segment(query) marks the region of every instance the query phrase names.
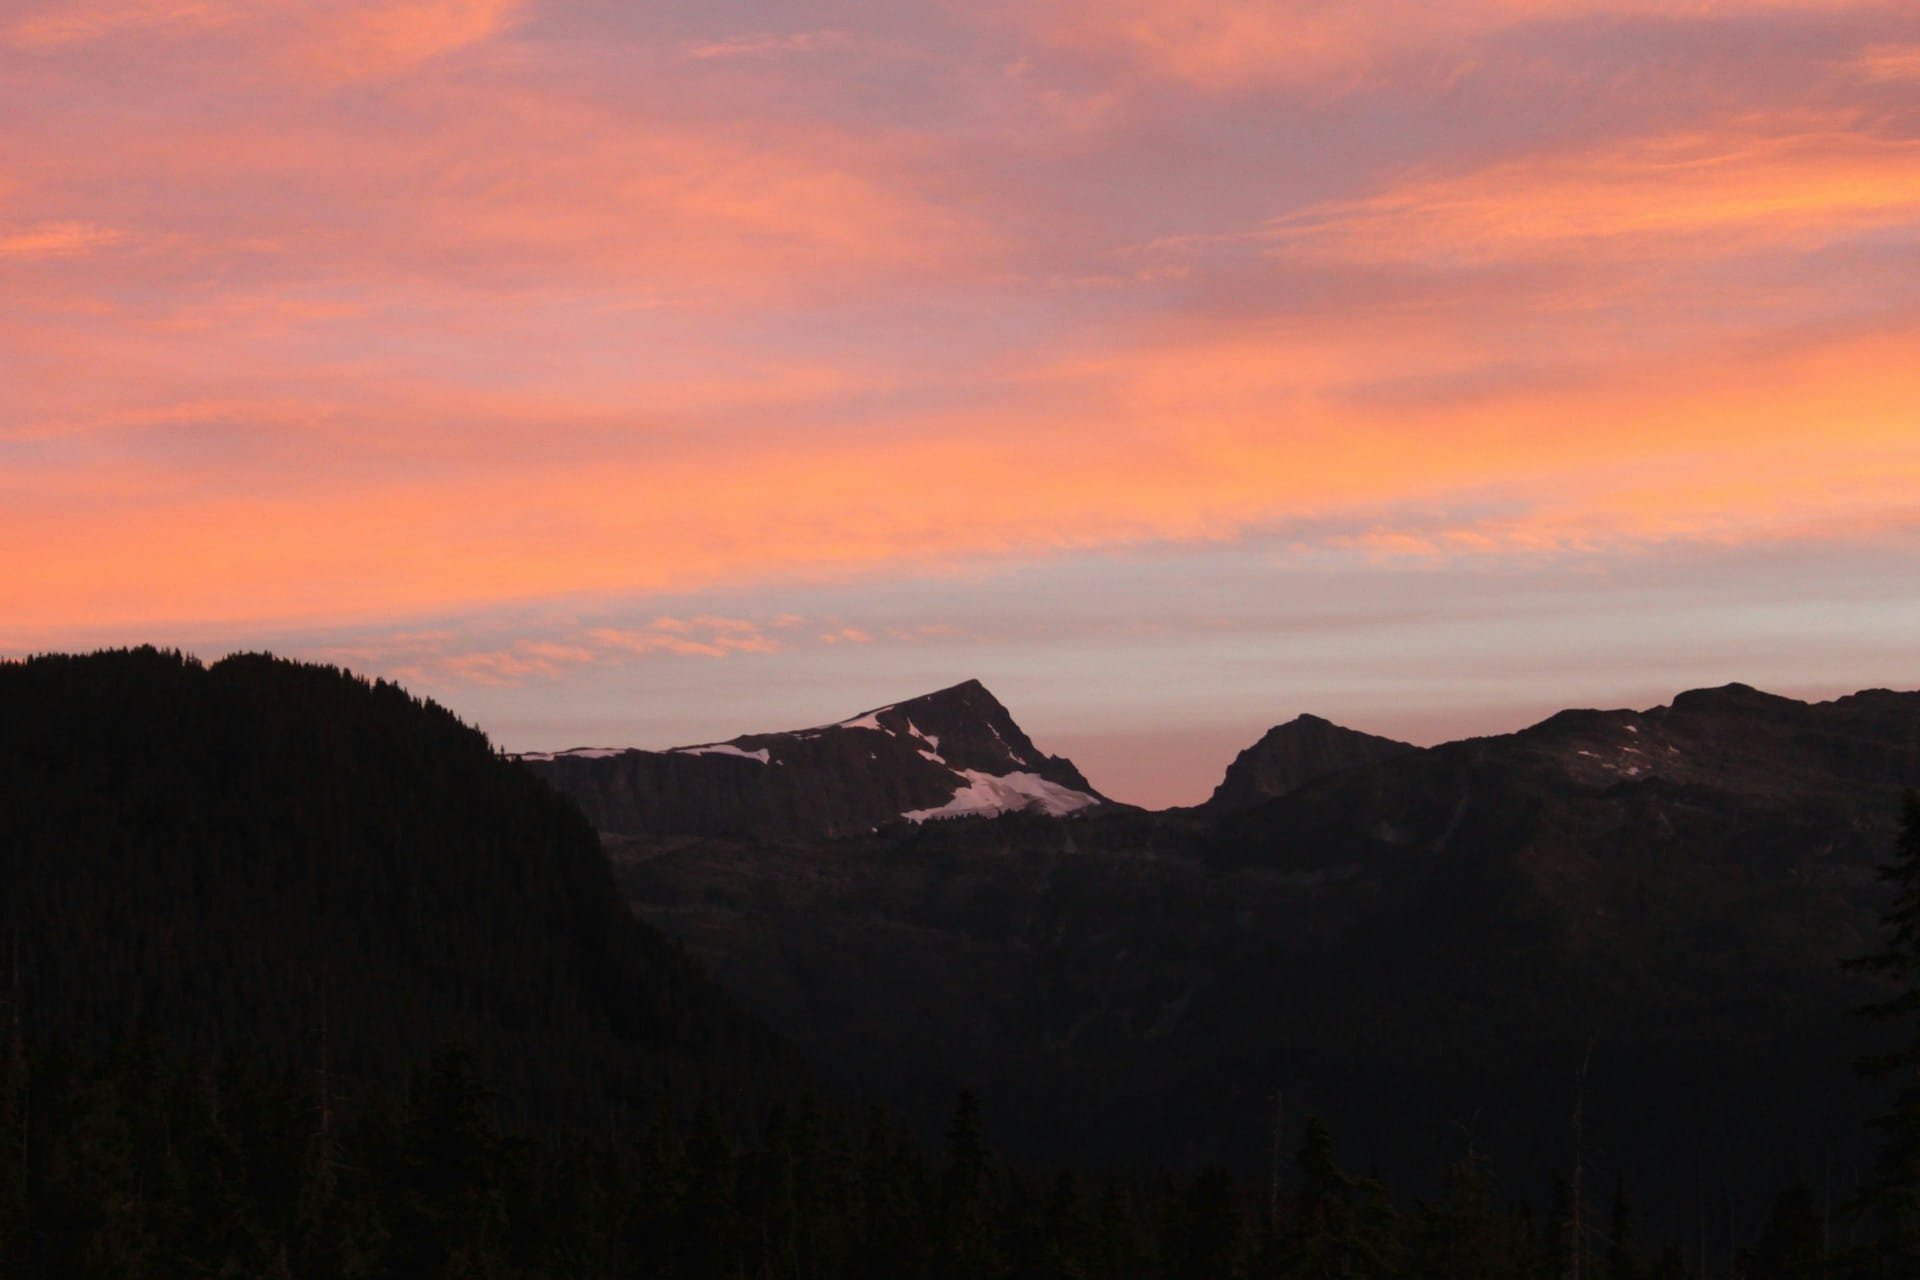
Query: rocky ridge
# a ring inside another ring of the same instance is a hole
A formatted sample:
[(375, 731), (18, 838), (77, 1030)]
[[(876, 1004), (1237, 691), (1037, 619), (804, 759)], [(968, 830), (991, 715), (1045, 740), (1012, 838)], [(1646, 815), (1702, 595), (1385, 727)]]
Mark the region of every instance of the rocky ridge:
[(596, 748), (521, 756), (522, 761), (578, 802), (604, 835), (620, 837), (681, 835), (800, 840), (863, 834), (893, 824), (1028, 811), (1060, 817), (1109, 804), (1070, 761), (1041, 752), (996, 698), (977, 680), (970, 681), (827, 725), (658, 751)]

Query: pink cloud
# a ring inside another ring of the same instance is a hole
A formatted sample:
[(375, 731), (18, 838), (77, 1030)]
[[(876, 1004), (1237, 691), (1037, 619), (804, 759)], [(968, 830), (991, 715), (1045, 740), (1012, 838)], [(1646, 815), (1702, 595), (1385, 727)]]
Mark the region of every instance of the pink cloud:
[(356, 3), (329, 5), (307, 27), (299, 44), (302, 58), (321, 73), (335, 79), (391, 75), (448, 52), (492, 39), (507, 29), (523, 9), (523, 0), (360, 0)]
[(696, 44), (688, 50), (688, 56), (701, 60), (741, 58), (766, 58), (792, 54), (807, 54), (848, 47), (852, 40), (845, 31), (827, 29), (781, 34), (758, 34)]
[(1308, 209), (1278, 220), (1267, 232), (1280, 252), (1352, 262), (1484, 263), (1504, 258), (1603, 253), (1623, 242), (1631, 253), (1671, 252), (1675, 237), (1697, 237), (1688, 257), (1749, 252), (1761, 245), (1815, 244), (1882, 227), (1906, 225), (1920, 215), (1920, 139), (1880, 136), (1845, 122), (1788, 118), (1777, 121), (1735, 121), (1726, 126), (1616, 142), (1591, 150), (1547, 154), (1504, 162), (1472, 172), (1411, 180), (1364, 199)]
[(34, 51), (49, 51), (129, 33), (142, 34), (169, 29), (184, 30), (225, 27), (239, 19), (248, 7), (230, 0), (63, 0), (59, 3), (29, 3), (25, 13), (4, 29), (7, 39), (19, 48)]
[(126, 232), (81, 222), (44, 222), (11, 230), (0, 228), (0, 262), (67, 258), (89, 254), (126, 242), (130, 237)]
[(334, 82), (394, 74), (445, 53), (494, 38), (513, 25), (524, 0), (338, 0), (321, 6), (288, 0), (75, 0), (69, 3), (37, 5), (3, 32), (21, 50), (57, 54), (112, 39), (207, 38), (242, 41), (246, 52), (269, 65), (279, 65)]
[(762, 624), (748, 619), (703, 615), (689, 620), (662, 616), (642, 628), (597, 627), (587, 631), (584, 638), (604, 652), (633, 656), (660, 654), (720, 658), (735, 654), (775, 654), (785, 648), (779, 640), (764, 633)]
[(1208, 91), (1236, 91), (1261, 86), (1353, 89), (1374, 83), (1389, 64), (1423, 56), (1470, 65), (1479, 46), (1498, 33), (1531, 25), (1597, 19), (1701, 23), (1779, 15), (1830, 15), (1884, 8), (1880, 0), (1459, 0), (1443, 4), (1408, 4), (1401, 0), (1126, 0), (1040, 0), (999, 10), (1001, 16), (1056, 49), (1122, 59), (1141, 72)]
[(1874, 44), (1859, 54), (1852, 65), (1869, 82), (1889, 82), (1920, 81), (1920, 43)]

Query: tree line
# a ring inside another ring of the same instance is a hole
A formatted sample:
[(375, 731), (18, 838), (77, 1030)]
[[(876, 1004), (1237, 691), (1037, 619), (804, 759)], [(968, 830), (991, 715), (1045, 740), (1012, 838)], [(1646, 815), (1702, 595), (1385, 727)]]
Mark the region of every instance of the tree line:
[(1145, 1175), (1015, 1169), (986, 1141), (979, 1101), (961, 1094), (946, 1132), (930, 1141), (880, 1111), (854, 1118), (807, 1092), (771, 1103), (747, 1126), (703, 1103), (679, 1109), (667, 1097), (646, 1123), (608, 1134), (509, 1127), (470, 1050), (437, 1050), (398, 1093), (349, 1096), (324, 1077), (272, 1069), (242, 1054), (210, 1064), (144, 1039), (92, 1057), (34, 1054), (11, 1035), (0, 1106), (0, 1275), (76, 1277), (660, 1277), (675, 1280), (1232, 1280), (1602, 1280), (1799, 1280), (1834, 1275), (1811, 1194), (1789, 1188), (1762, 1231), (1732, 1257), (1702, 1266), (1677, 1244), (1643, 1251), (1625, 1187), (1615, 1188), (1607, 1213), (1583, 1226), (1566, 1181), (1554, 1186), (1545, 1215), (1507, 1199), (1488, 1166), (1469, 1151), (1447, 1169), (1438, 1195), (1403, 1205), (1381, 1183), (1343, 1168), (1327, 1126), (1310, 1120), (1293, 1159), (1264, 1185), (1216, 1168)]

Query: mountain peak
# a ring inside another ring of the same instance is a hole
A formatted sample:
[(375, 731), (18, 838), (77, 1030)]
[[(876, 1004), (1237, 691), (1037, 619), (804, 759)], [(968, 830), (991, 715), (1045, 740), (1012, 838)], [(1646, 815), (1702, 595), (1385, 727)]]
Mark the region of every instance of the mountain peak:
[(952, 696), (984, 695), (989, 698), (994, 697), (981, 680), (977, 678), (969, 678), (953, 685), (921, 695), (910, 701), (922, 701)]
[(1688, 690), (1675, 696), (1668, 710), (1675, 712), (1700, 713), (1743, 713), (1792, 711), (1806, 705), (1798, 700), (1763, 691), (1745, 683), (1733, 682), (1717, 687)]
[(800, 730), (742, 735), (726, 742), (676, 748), (669, 751), (579, 752), (529, 761), (583, 804), (599, 828), (619, 834), (693, 834), (810, 836), (856, 834), (903, 819), (911, 822), (1027, 810), (1060, 816), (1107, 802), (1070, 761), (1041, 752), (994, 695), (975, 678), (867, 711), (850, 719)]
[(1269, 730), (1255, 745), (1240, 753), (1204, 807), (1216, 813), (1248, 808), (1288, 793), (1320, 777), (1346, 769), (1374, 763), (1417, 749), (1406, 743), (1345, 728), (1319, 716), (1304, 713)]
[(943, 689), (876, 709), (831, 728), (867, 729), (915, 740), (917, 750), (957, 770), (1000, 775), (1026, 771), (1089, 795), (1098, 796), (1078, 769), (1065, 759), (1049, 756), (1039, 750), (1004, 705), (976, 678)]

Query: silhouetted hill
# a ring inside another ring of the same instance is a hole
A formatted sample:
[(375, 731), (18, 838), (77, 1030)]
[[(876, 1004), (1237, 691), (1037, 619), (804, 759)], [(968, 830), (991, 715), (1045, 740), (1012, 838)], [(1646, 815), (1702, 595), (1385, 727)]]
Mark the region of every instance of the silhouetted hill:
[(993, 695), (975, 679), (830, 725), (795, 731), (746, 735), (730, 741), (663, 751), (588, 749), (520, 757), (526, 764), (576, 800), (604, 833), (627, 836), (691, 835), (801, 840), (864, 833), (892, 824), (1030, 810), (1062, 815), (1107, 804), (1069, 760), (1042, 754)]
[(395, 1086), (441, 1042), (472, 1044), (513, 1110), (604, 1125), (609, 1115), (669, 1087), (681, 1098), (738, 1096), (794, 1070), (791, 1051), (722, 994), (677, 947), (633, 919), (618, 894), (592, 830), (574, 807), (440, 707), (334, 669), (242, 655), (211, 665), (150, 649), (0, 663), (0, 964), (16, 963), (24, 1027), (36, 1044), (87, 1049), (145, 1028), (180, 1049), (205, 1056), (242, 1047), (272, 1063), (317, 1067), (324, 1047), (341, 1081)]
[(1417, 748), (1395, 740), (1351, 730), (1313, 715), (1302, 715), (1269, 731), (1258, 743), (1242, 752), (1230, 765), (1225, 776), (1203, 808), (1214, 816), (1249, 807), (1291, 792), (1312, 781), (1332, 773), (1385, 760)]

